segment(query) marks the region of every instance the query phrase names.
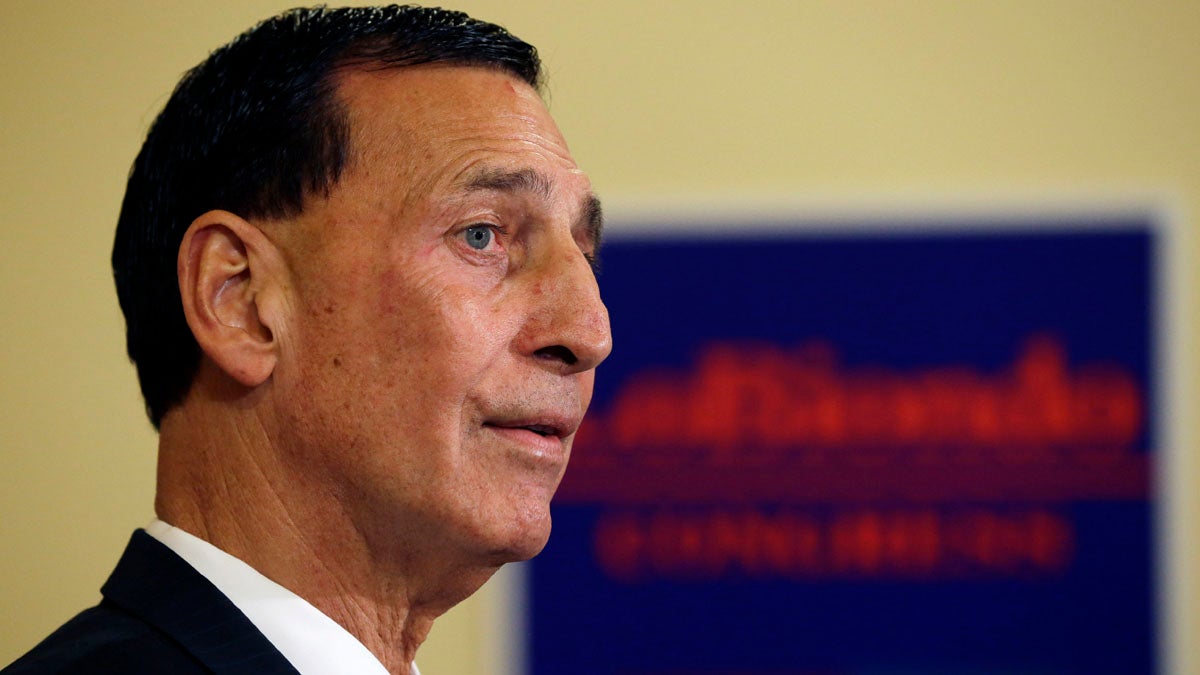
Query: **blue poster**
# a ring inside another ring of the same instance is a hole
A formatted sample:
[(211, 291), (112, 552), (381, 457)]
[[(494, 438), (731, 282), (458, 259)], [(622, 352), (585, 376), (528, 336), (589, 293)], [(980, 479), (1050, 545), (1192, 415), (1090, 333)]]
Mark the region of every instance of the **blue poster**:
[(528, 569), (529, 671), (535, 675), (1087, 675), (1156, 673), (1155, 540), (1152, 478), (1156, 454), (1156, 229), (1151, 217), (1054, 219), (1041, 222), (972, 219), (964, 223), (878, 222), (848, 230), (808, 223), (797, 229), (739, 221), (693, 236), (678, 226), (662, 237), (612, 238), (602, 252), (600, 285), (612, 317), (615, 351), (599, 372), (594, 400), (553, 507), (554, 535)]

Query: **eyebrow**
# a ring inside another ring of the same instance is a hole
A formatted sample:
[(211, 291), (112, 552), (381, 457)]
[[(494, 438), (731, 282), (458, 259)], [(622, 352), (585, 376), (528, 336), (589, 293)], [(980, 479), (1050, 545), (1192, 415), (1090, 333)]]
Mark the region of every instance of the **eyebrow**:
[[(551, 180), (543, 174), (531, 168), (511, 170), (496, 168), (488, 168), (468, 177), (463, 183), (463, 188), (466, 192), (493, 191), (510, 193), (529, 192), (543, 199), (549, 199), (553, 192)], [(585, 198), (578, 218), (572, 229), (582, 230), (594, 251), (598, 250), (602, 239), (603, 223), (603, 214), (599, 198), (594, 194), (589, 193)]]

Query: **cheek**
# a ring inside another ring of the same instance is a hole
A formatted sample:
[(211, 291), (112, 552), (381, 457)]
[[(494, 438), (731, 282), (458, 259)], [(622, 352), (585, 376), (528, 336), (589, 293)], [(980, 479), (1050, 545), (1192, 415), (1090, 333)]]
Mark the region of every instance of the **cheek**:
[(448, 397), (459, 403), (468, 400), (498, 373), (508, 368), (512, 361), (511, 346), (519, 324), (505, 308), (503, 303), (468, 292), (464, 293), (449, 289), (431, 311), (423, 317), (421, 330), (407, 336), (424, 369), (420, 380), (432, 389), (440, 390), (442, 398)]
[(579, 374), (580, 388), (580, 402), (581, 412), (587, 413), (594, 390), (595, 369)]
[(394, 327), (393, 339), (398, 350), (408, 353), (429, 369), (443, 371), (440, 377), (455, 380), (473, 377), (508, 350), (521, 324), (518, 312), (514, 312), (503, 284), (489, 283), (459, 269), (438, 268), (416, 278), (392, 274), (383, 284), (382, 313)]
[(510, 351), (522, 325), (521, 314), (502, 284), (485, 284), (459, 269), (418, 260), (397, 261), (376, 275), (359, 269), (350, 283), (333, 283), (312, 294), (299, 308), (303, 317), (291, 345), (299, 375), (298, 388), (326, 413), (355, 415), (368, 427), (377, 422), (409, 428), (421, 424), (442, 427), (453, 417), (456, 423), (464, 401), (485, 377), (510, 363)]

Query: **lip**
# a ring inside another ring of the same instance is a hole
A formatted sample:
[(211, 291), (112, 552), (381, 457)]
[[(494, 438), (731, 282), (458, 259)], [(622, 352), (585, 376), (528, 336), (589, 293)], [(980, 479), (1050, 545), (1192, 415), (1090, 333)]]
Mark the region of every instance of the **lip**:
[(568, 416), (552, 414), (541, 414), (532, 416), (506, 417), (485, 420), (482, 426), (497, 435), (521, 447), (524, 452), (535, 458), (557, 465), (565, 462), (567, 451), (567, 439), (575, 432), (579, 425), (579, 420)]

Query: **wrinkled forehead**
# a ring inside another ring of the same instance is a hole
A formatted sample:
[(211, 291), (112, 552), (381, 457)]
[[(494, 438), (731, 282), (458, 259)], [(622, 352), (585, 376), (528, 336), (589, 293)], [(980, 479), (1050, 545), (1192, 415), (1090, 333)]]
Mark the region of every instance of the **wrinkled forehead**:
[[(396, 68), (354, 67), (337, 72), (335, 98), (347, 123), (345, 168), (328, 197), (315, 200), (308, 212), (316, 241), (332, 235), (327, 226), (332, 222), (377, 223), (386, 231), (411, 217), (430, 218), (461, 200), (485, 194), (517, 196), (536, 200), (542, 207), (583, 223), (599, 222), (599, 208), (587, 176), (577, 167), (562, 136), (536, 90), (506, 72), (492, 68), (437, 64)], [(586, 227), (582, 239), (598, 239), (598, 227)]]
[(334, 76), (335, 94), (350, 123), (350, 138), (362, 142), (360, 150), (387, 149), (389, 144), (443, 147), (447, 143), (476, 141), (483, 143), (510, 140), (517, 142), (536, 142), (555, 154), (570, 157), (566, 143), (537, 91), (523, 81), (497, 68), (448, 64), (431, 64), (398, 68), (358, 66), (341, 70)]
[(338, 99), (349, 123), (349, 153), (342, 181), (370, 190), (378, 208), (396, 215), (430, 207), (431, 203), (451, 198), (451, 192), (462, 192), (482, 172), (505, 172), (524, 175), (527, 171), (545, 180), (546, 192), (547, 202), (581, 204), (591, 192), (590, 181), (575, 163), (562, 136), (536, 90), (508, 73), (492, 68), (439, 64), (395, 69), (356, 68), (339, 74)]

